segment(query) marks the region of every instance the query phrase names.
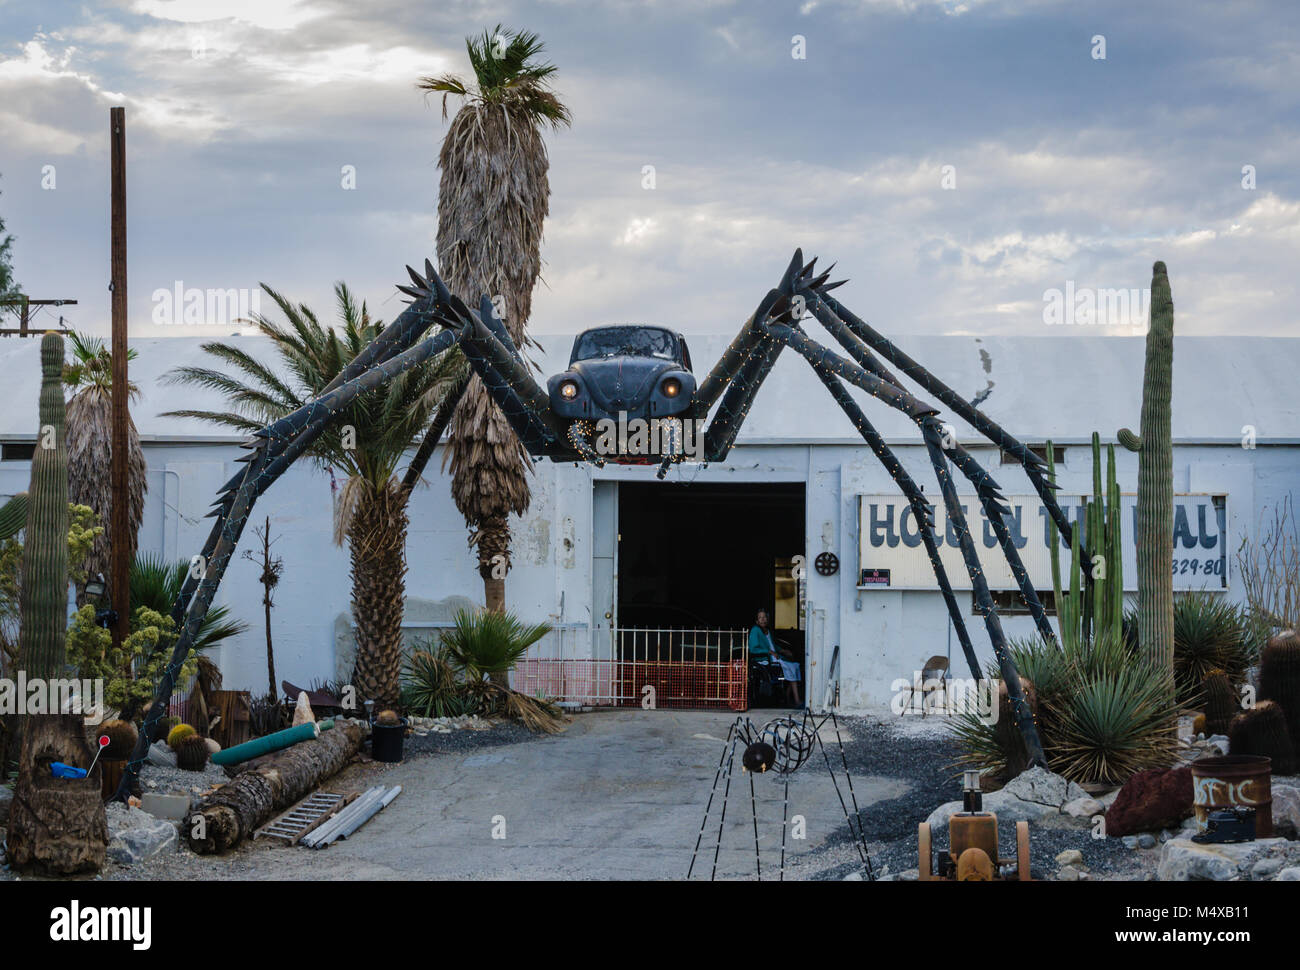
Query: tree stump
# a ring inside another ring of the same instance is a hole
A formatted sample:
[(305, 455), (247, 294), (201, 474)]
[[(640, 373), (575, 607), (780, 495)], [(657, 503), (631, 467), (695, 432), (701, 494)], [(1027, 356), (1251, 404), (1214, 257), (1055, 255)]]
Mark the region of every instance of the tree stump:
[(7, 835), (9, 860), (16, 869), (44, 875), (67, 875), (96, 871), (103, 867), (108, 840), (107, 823), (101, 791), (101, 781), (98, 764), (85, 779), (54, 778), (49, 766), (56, 761), (76, 767), (88, 768), (94, 756), (86, 741), (83, 719), (76, 715), (33, 715), (26, 719), (19, 775), (11, 808)]
[(184, 831), (191, 849), (199, 854), (229, 851), (276, 813), (297, 802), (322, 782), (337, 773), (358, 751), (368, 732), (368, 725), (361, 721), (337, 719), (333, 729), (325, 731), (316, 739), (302, 742), (268, 757), (237, 775), (232, 781), (205, 798), (186, 820)]

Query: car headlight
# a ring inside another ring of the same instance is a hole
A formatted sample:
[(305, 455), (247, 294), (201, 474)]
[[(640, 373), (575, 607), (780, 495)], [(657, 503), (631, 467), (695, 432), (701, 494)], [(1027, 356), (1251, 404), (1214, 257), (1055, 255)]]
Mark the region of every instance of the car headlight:
[(559, 386), (559, 392), (562, 398), (569, 400), (575, 399), (579, 392), (579, 387), (576, 381), (570, 380), (564, 380)]
[(661, 389), (662, 393), (667, 397), (674, 398), (681, 392), (681, 385), (679, 380), (675, 378), (669, 377), (662, 382)]

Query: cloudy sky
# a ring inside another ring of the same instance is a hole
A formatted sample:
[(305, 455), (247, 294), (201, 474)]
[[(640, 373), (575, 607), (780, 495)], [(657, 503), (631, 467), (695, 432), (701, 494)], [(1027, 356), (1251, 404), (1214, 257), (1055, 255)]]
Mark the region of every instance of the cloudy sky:
[[(231, 331), (154, 323), (156, 289), (255, 289), (262, 280), (331, 316), (331, 284), (344, 278), (388, 319), (401, 309), (393, 284), (434, 249), (441, 111), (414, 86), (418, 76), (467, 69), (463, 38), (498, 23), (539, 32), (559, 70), (555, 85), (574, 115), (573, 129), (549, 135), (552, 197), (532, 326), (541, 335), (623, 320), (669, 323), (693, 333), (734, 331), (777, 278), (795, 246), (840, 264), (844, 302), (888, 333), (1052, 334), (1092, 340), (1135, 331), (1124, 327), (1049, 327), (1044, 321), (1045, 291), (1147, 288), (1153, 259), (1169, 263), (1181, 334), (1296, 334), (1300, 253), (1300, 21), (1291, 2), (1053, 2), (1049, 0), (686, 0), (512, 3), (411, 0), (125, 0), (115, 3), (0, 0), (0, 211), (15, 237), (15, 273), (31, 298), (78, 298), (67, 315), (81, 330), (108, 332), (108, 107), (127, 107), (131, 332), (143, 336)], [(355, 166), (355, 189), (343, 188), (345, 166)]]

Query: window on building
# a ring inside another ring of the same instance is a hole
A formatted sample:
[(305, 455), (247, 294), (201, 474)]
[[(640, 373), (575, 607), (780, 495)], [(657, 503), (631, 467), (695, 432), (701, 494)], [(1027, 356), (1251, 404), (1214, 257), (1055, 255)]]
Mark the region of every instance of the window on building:
[(28, 443), (6, 443), (0, 444), (0, 460), (7, 461), (31, 461), (35, 451), (35, 442)]
[[(1001, 450), (1000, 465), (1016, 465), (1020, 464), (1019, 460), (1013, 455), (1005, 450)], [(1054, 446), (1052, 460), (1058, 466), (1064, 463), (1066, 449), (1062, 446)], [(1029, 450), (1043, 460), (1047, 462), (1047, 449), (1045, 445), (1029, 445)]]
[[(1030, 615), (1028, 605), (1019, 590), (994, 590), (991, 594), (997, 612), (1001, 615)], [(1056, 615), (1056, 610), (1053, 590), (1038, 590), (1039, 599), (1047, 615)], [(971, 600), (971, 615), (980, 615), (973, 590)]]

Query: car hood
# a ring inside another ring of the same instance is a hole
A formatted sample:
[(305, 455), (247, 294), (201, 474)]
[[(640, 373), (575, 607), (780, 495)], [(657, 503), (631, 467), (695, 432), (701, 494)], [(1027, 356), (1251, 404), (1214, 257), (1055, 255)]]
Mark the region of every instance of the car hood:
[(569, 370), (580, 375), (588, 392), (599, 407), (613, 415), (620, 411), (636, 411), (645, 405), (663, 373), (682, 369), (676, 362), (642, 357), (619, 356), (573, 362)]

